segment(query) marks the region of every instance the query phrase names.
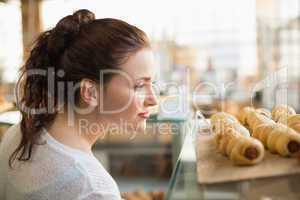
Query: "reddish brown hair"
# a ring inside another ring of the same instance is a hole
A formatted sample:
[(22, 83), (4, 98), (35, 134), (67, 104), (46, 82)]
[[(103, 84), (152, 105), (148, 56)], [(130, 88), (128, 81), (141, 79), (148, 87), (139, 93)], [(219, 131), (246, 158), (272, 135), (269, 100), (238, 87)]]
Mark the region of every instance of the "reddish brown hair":
[[(30, 70), (46, 70), (53, 66), (55, 73), (62, 69), (64, 73), (64, 77), (59, 77), (55, 76), (55, 81), (77, 83), (86, 78), (97, 81), (99, 80), (99, 70), (108, 69), (114, 69), (127, 60), (130, 55), (145, 47), (149, 47), (149, 42), (145, 33), (136, 27), (120, 20), (108, 18), (100, 19), (96, 19), (93, 13), (87, 10), (80, 10), (71, 15), (69, 15), (60, 20), (55, 27), (51, 30), (43, 32), (38, 38), (25, 64), (21, 69), (21, 74), (17, 86), (20, 89), (16, 96), (20, 96), (17, 102), (21, 111), (22, 117), (20, 126), (22, 135), (20, 143), (16, 149), (10, 157), (9, 164), (12, 167), (13, 160), (26, 161), (30, 160), (34, 146), (38, 144), (41, 132), (41, 128), (50, 126), (53, 122), (57, 114), (57, 109), (58, 103), (57, 96), (57, 86), (55, 83), (55, 91), (51, 92), (47, 84), (47, 78), (49, 74), (45, 76), (37, 75), (28, 75)], [(40, 114), (30, 111), (33, 109), (45, 108), (51, 100), (54, 104), (53, 111)], [(106, 83), (110, 80), (112, 75), (106, 75), (103, 82)], [(75, 91), (75, 99), (79, 99), (79, 91)], [(65, 90), (64, 95), (66, 96), (70, 91)], [(23, 107), (30, 108), (30, 110), (23, 109)]]

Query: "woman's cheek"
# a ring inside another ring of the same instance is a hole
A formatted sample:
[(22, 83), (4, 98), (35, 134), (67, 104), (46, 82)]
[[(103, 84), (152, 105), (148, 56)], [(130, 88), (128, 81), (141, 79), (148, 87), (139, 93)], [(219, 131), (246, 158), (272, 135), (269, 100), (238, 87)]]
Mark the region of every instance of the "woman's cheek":
[(135, 96), (134, 98), (134, 102), (136, 113), (142, 112), (143, 110), (143, 102), (144, 102), (139, 96)]
[(127, 111), (130, 106), (131, 106), (132, 102), (129, 101), (131, 101), (130, 92), (125, 89), (117, 89), (115, 90), (111, 90), (114, 92), (109, 93), (108, 97), (105, 99), (106, 105), (105, 103), (104, 108), (114, 113), (119, 115)]

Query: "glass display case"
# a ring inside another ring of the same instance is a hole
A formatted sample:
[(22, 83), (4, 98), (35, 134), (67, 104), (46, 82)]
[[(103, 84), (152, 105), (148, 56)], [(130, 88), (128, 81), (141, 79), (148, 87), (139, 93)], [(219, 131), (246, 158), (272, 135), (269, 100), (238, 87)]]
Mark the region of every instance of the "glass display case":
[[(181, 150), (170, 181), (166, 197), (167, 200), (198, 200), (202, 199), (209, 200), (225, 200), (247, 199), (251, 200), (255, 199), (262, 200), (273, 200), (286, 199), (293, 200), (300, 199), (300, 174), (289, 175), (265, 178), (252, 179), (248, 180), (213, 184), (199, 184), (197, 181), (197, 169), (195, 141), (195, 135), (191, 134), (187, 134), (184, 139), (183, 145), (181, 146)], [(300, 161), (299, 166), (300, 168)]]

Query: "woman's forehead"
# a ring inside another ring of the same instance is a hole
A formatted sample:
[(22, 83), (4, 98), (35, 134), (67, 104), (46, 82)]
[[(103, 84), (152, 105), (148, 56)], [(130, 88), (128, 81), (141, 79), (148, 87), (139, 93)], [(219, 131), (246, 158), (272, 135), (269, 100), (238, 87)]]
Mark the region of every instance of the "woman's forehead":
[(151, 49), (142, 49), (133, 55), (129, 57), (129, 58), (126, 63), (120, 66), (121, 70), (126, 73), (130, 77), (135, 80), (137, 79), (148, 78), (153, 79), (153, 78), (155, 74), (157, 65), (155, 61), (153, 53)]

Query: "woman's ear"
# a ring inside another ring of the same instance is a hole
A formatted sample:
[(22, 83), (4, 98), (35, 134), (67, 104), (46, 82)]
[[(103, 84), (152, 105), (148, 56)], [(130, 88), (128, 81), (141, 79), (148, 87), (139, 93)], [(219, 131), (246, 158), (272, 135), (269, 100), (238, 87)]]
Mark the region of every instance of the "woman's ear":
[(80, 94), (82, 101), (86, 103), (91, 106), (97, 106), (98, 104), (98, 93), (99, 93), (97, 85), (94, 81), (87, 79), (82, 79), (80, 85)]

